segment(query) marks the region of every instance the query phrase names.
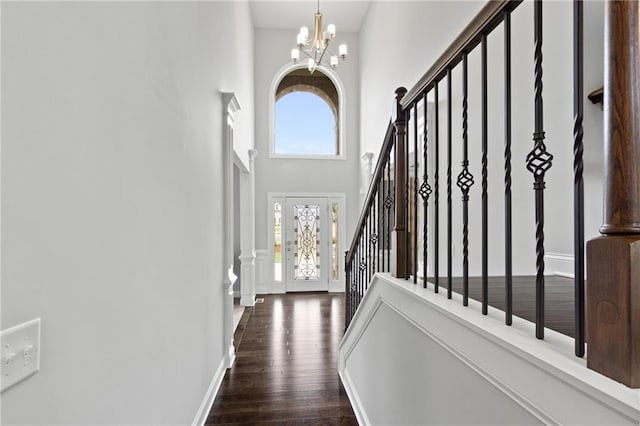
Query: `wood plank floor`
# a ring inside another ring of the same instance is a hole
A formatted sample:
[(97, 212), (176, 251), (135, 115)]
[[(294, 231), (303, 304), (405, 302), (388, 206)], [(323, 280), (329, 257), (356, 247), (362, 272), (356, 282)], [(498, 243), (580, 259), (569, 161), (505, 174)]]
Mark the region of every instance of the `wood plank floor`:
[[(237, 350), (235, 364), (226, 374), (206, 423), (207, 425), (230, 424), (357, 425), (349, 400), (337, 376), (337, 347), (343, 334), (344, 320), (344, 295), (323, 293), (290, 293), (286, 295), (264, 295), (264, 302), (245, 310), (234, 336)], [(546, 326), (569, 336), (574, 336), (573, 280), (549, 275), (546, 279)], [(535, 277), (526, 276), (513, 278), (513, 315), (535, 322)], [(489, 305), (504, 311), (504, 277), (489, 277)], [(471, 277), (469, 285), (470, 298), (480, 301), (481, 283), (480, 277)], [(462, 293), (462, 278), (453, 278), (453, 291)], [(446, 278), (440, 278), (440, 291), (446, 295)]]
[(269, 295), (252, 309), (246, 309), (235, 336), (237, 357), (233, 367), (227, 372), (207, 420), (206, 425), (228, 424), (357, 425), (350, 403), (337, 374), (337, 349), (344, 330), (344, 294), (312, 293), (290, 293), (286, 295)]
[[(574, 285), (572, 279), (556, 276), (545, 276), (545, 326), (549, 328), (571, 337), (575, 336), (574, 323)], [(513, 315), (535, 322), (535, 276), (514, 276), (512, 285), (513, 293)], [(490, 276), (488, 280), (488, 305), (504, 311), (506, 306), (505, 299), (505, 277)], [(469, 277), (469, 298), (479, 301), (481, 300), (481, 277)], [(462, 294), (462, 277), (453, 277), (452, 286), (454, 292)], [(440, 292), (446, 293), (447, 277), (440, 277)], [(433, 283), (433, 277), (428, 280)]]

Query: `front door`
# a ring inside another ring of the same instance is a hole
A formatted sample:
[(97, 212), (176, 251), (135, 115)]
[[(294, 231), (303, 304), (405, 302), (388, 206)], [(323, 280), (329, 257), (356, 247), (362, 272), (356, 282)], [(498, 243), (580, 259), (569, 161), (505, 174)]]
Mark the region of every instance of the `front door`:
[(287, 197), (285, 204), (286, 209), (285, 218), (285, 231), (284, 235), (286, 259), (285, 263), (286, 291), (327, 291), (329, 287), (329, 266), (331, 257), (329, 247), (330, 227), (327, 198), (315, 198)]

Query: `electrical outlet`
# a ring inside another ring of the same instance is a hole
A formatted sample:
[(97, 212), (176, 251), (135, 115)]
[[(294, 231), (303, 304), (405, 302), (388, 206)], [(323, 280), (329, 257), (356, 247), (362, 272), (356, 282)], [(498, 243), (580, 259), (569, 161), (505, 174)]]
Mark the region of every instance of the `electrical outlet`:
[(40, 352), (40, 319), (38, 318), (0, 332), (1, 360), (1, 370), (0, 383), (2, 392), (34, 374), (39, 370)]

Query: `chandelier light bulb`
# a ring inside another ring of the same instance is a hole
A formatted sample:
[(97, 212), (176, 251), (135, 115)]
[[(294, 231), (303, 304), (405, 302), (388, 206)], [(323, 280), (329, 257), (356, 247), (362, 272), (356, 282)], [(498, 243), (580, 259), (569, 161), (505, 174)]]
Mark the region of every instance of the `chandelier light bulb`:
[(302, 33), (298, 33), (297, 38), (297, 44), (300, 48), (301, 47), (305, 45), (305, 37)]
[(315, 63), (313, 58), (308, 58), (307, 65), (309, 71), (312, 72), (313, 72), (315, 67)]
[(339, 55), (344, 59), (346, 58), (347, 54), (347, 45), (345, 44), (341, 44), (339, 47)]
[(299, 34), (300, 34), (303, 36), (303, 40), (306, 41), (308, 39), (309, 31), (307, 27), (305, 26), (301, 26)]
[(291, 50), (291, 58), (294, 62), (294, 63), (298, 61), (299, 59), (299, 53), (300, 53), (298, 49), (296, 48), (295, 48)]
[(330, 24), (327, 26), (327, 30), (332, 40), (336, 35), (336, 28), (334, 24)]
[(334, 55), (333, 54), (330, 58), (330, 65), (334, 68), (336, 68), (338, 65), (338, 57)]

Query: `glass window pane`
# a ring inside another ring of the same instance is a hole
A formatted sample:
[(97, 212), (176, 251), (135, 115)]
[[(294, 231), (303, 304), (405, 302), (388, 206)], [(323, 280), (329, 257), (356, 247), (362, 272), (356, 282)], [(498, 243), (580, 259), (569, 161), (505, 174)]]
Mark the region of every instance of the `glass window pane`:
[(275, 154), (294, 155), (338, 155), (337, 148), (337, 137), (336, 120), (329, 104), (319, 96), (309, 92), (297, 91), (285, 95), (276, 102), (275, 109)]
[(339, 226), (338, 221), (339, 215), (337, 202), (332, 202), (331, 206), (332, 224), (332, 238), (331, 242), (332, 246), (332, 280), (335, 281), (339, 280), (340, 257), (338, 252), (339, 248), (338, 244), (339, 238)]
[(274, 273), (274, 279), (277, 283), (282, 281), (282, 235), (281, 231), (282, 215), (282, 210), (280, 202), (275, 202), (274, 205)]
[(312, 280), (316, 281), (320, 279), (320, 249), (319, 251), (320, 237), (319, 221), (320, 205), (300, 205), (296, 204), (294, 207), (294, 214), (295, 226), (294, 230), (295, 236), (294, 242), (295, 246), (294, 253), (294, 280)]

